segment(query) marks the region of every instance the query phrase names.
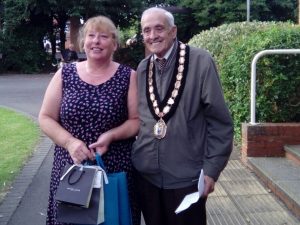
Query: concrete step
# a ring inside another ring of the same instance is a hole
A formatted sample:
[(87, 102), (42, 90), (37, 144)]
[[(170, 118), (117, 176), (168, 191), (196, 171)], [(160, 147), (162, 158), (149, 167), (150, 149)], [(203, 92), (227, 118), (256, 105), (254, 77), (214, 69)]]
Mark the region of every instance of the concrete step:
[(285, 154), (286, 158), (287, 158), (293, 161), (299, 165), (300, 167), (300, 145), (286, 145), (284, 146)]
[(293, 161), (283, 157), (249, 157), (248, 162), (253, 169), (254, 172), (279, 199), (281, 199), (290, 210), (300, 219), (300, 166)]

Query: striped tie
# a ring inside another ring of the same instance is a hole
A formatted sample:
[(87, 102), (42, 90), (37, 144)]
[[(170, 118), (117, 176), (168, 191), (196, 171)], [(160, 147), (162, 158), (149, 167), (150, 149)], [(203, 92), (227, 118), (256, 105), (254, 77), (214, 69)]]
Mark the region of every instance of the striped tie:
[(159, 69), (161, 72), (164, 67), (166, 62), (166, 59), (164, 58), (160, 58), (162, 59), (158, 58), (155, 60), (157, 60), (159, 67)]

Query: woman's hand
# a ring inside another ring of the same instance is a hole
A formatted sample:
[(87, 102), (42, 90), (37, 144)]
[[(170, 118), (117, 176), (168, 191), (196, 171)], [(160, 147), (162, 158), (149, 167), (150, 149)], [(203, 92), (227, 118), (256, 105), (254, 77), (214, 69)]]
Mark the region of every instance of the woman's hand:
[(71, 157), (75, 164), (81, 164), (81, 162), (87, 159), (94, 160), (95, 158), (95, 153), (89, 150), (84, 142), (80, 140), (75, 138), (71, 138), (67, 143), (66, 145), (66, 149), (67, 149)]
[(99, 136), (98, 140), (94, 143), (90, 144), (89, 147), (90, 149), (94, 149), (98, 154), (102, 155), (107, 152), (108, 148), (110, 144), (113, 140), (112, 134), (110, 132), (106, 132)]

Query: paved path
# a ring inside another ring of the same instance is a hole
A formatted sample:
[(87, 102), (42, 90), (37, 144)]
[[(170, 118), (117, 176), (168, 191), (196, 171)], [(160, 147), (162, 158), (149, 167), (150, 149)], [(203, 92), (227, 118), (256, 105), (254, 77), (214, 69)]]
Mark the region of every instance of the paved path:
[(0, 105), (3, 105), (33, 116), (35, 118), (37, 118), (40, 108), (45, 90), (52, 76), (51, 74), (21, 75), (0, 75)]
[[(240, 161), (238, 152), (234, 151), (228, 165), (221, 175), (216, 187), (215, 193), (211, 194), (207, 202), (208, 225), (257, 225), (293, 225), (300, 224), (300, 221), (291, 214), (287, 209), (269, 190), (264, 187), (253, 173), (242, 165)], [(32, 157), (24, 167), (21, 173), (16, 179), (11, 190), (6, 197), (0, 206), (0, 225), (41, 225), (45, 224), (45, 218), (49, 186), (50, 170), (52, 162), (52, 151), (48, 151), (52, 148), (52, 143), (46, 136), (41, 136), (41, 140)], [(36, 119), (40, 107), (45, 89), (52, 76), (43, 73), (42, 75), (10, 75), (8, 76), (0, 75), (0, 106), (5, 106), (24, 113)]]
[[(45, 224), (47, 202), (49, 188), (50, 170), (52, 163), (52, 152), (48, 150), (52, 147), (52, 142), (42, 134), (40, 141), (35, 150), (32, 157), (24, 167), (20, 174), (16, 179), (11, 190), (6, 197), (0, 206), (0, 225), (41, 225)], [(50, 74), (42, 74), (40, 75), (0, 75), (0, 106), (4, 106), (26, 115), (36, 120), (42, 101), (44, 93), (49, 82), (52, 77)]]

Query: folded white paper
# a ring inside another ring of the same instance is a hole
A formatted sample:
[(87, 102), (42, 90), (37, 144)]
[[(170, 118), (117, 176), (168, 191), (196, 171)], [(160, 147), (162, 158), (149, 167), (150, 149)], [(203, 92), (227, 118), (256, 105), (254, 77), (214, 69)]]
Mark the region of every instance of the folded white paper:
[(196, 192), (186, 195), (178, 207), (175, 211), (176, 215), (177, 214), (187, 209), (193, 204), (197, 202), (202, 195), (204, 191), (204, 176), (203, 169), (202, 169), (199, 177), (198, 184), (198, 192)]

